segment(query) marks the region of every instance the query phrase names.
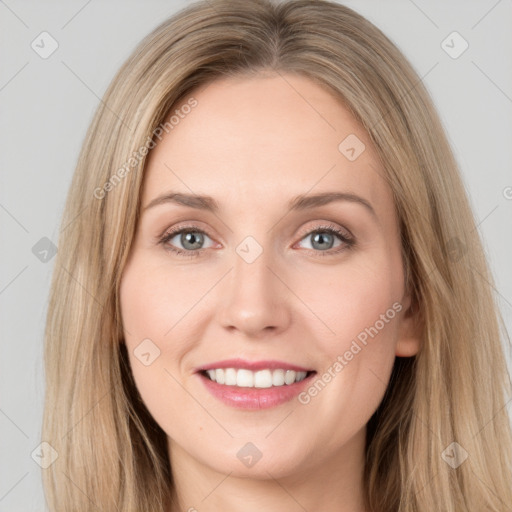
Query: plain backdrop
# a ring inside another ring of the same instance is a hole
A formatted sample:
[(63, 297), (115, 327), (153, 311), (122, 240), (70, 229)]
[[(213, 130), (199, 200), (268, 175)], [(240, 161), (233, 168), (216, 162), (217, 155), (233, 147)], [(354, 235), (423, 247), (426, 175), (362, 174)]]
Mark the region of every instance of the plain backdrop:
[[(44, 511), (40, 468), (31, 456), (40, 443), (44, 382), (42, 343), (50, 279), (53, 266), (49, 241), (57, 244), (64, 202), (87, 126), (110, 80), (138, 42), (153, 28), (189, 2), (173, 0), (128, 1), (124, 0), (36, 1), (0, 0), (0, 168), (1, 172), (0, 207), (1, 264), (0, 269), (1, 354), (0, 359), (0, 512)], [(508, 331), (512, 332), (512, 42), (512, 2), (508, 0), (449, 1), (437, 0), (361, 0), (343, 2), (373, 21), (398, 45), (415, 67), (433, 97), (458, 160), (496, 281), (495, 290)], [(40, 54), (51, 50), (56, 43), (58, 48), (44, 59)]]

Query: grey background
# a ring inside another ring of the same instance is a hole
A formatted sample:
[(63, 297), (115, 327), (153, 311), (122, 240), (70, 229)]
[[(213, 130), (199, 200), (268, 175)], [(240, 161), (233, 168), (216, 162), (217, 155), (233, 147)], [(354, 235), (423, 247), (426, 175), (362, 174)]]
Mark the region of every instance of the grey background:
[[(160, 22), (188, 3), (184, 1), (68, 1), (64, 2), (8, 0), (0, 3), (0, 168), (1, 172), (0, 205), (1, 264), (0, 269), (1, 354), (0, 361), (0, 511), (32, 511), (44, 509), (39, 467), (30, 456), (39, 443), (44, 389), (42, 361), (42, 340), (53, 259), (42, 263), (31, 250), (43, 236), (57, 243), (60, 217), (82, 140), (93, 113), (113, 75), (138, 42)], [(342, 2), (366, 16), (386, 33), (410, 59), (434, 98), (461, 168), (496, 281), (496, 293), (508, 330), (512, 333), (512, 188), (512, 116), (512, 39), (510, 35), (512, 4), (511, 0), (450, 1), (404, 0), (396, 1), (362, 0)], [(457, 60), (449, 56), (440, 45), (453, 30), (459, 32), (470, 46)], [(60, 46), (49, 58), (43, 59), (30, 47), (41, 31), (48, 31)], [(507, 356), (512, 368), (511, 355), (508, 349)]]

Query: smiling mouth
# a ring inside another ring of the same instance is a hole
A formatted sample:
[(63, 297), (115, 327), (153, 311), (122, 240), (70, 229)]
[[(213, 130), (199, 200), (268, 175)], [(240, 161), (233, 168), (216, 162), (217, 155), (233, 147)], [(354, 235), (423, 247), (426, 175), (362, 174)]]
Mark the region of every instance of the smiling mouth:
[(200, 374), (212, 381), (225, 386), (248, 388), (268, 388), (289, 386), (302, 381), (317, 372), (313, 371), (300, 371), (280, 369), (264, 369), (256, 371), (240, 368), (216, 368), (218, 369), (200, 370)]

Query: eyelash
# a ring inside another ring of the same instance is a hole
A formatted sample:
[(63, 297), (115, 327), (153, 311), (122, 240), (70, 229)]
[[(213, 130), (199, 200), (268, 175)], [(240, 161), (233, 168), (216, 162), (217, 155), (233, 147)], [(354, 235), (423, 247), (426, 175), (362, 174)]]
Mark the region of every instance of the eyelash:
[[(323, 257), (332, 256), (345, 250), (349, 250), (355, 245), (355, 241), (353, 238), (349, 238), (343, 231), (333, 225), (323, 225), (317, 227), (304, 235), (300, 240), (317, 233), (327, 233), (335, 235), (344, 243), (337, 248), (324, 251), (319, 251), (312, 249), (308, 249), (318, 254), (318, 256)], [(180, 257), (191, 258), (199, 256), (206, 249), (190, 250), (184, 250), (167, 245), (169, 241), (177, 235), (186, 232), (192, 232), (204, 234), (209, 237), (208, 233), (192, 225), (181, 227), (167, 232), (159, 239), (158, 243), (164, 246), (168, 250), (180, 256)]]

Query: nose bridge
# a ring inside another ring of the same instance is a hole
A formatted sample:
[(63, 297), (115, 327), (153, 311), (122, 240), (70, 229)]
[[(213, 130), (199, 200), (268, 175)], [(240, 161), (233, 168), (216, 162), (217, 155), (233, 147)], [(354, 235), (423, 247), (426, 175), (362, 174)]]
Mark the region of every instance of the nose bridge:
[(274, 272), (275, 258), (270, 247), (266, 247), (251, 236), (247, 236), (235, 249), (233, 257), (233, 269), (223, 290), (222, 324), (226, 327), (236, 328), (249, 334), (254, 335), (258, 332), (268, 328), (279, 329), (283, 328), (289, 319), (289, 313), (286, 306), (285, 287), (276, 276)]
[(272, 295), (271, 290), (274, 286), (272, 282), (275, 277), (269, 269), (272, 265), (272, 262), (275, 258), (269, 246), (268, 240), (261, 243), (256, 240), (253, 236), (246, 236), (235, 249), (234, 266), (231, 278), (233, 291), (240, 301), (246, 297), (250, 300), (265, 301), (270, 299)]

